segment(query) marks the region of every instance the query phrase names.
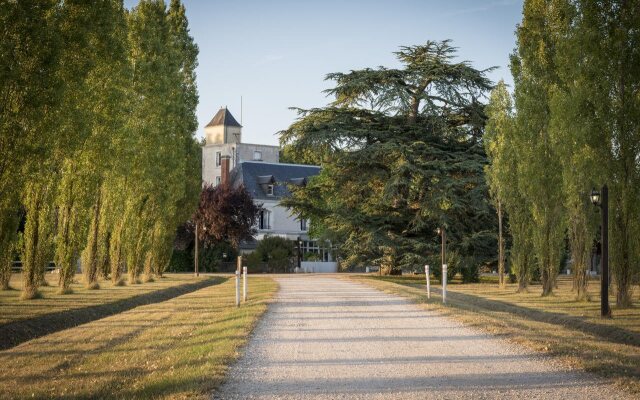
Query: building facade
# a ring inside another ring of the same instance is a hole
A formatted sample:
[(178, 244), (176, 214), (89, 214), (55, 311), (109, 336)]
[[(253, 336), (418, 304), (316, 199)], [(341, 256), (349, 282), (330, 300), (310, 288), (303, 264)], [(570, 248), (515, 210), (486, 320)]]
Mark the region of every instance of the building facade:
[(226, 108), (221, 108), (205, 128), (205, 143), (203, 147), (202, 168), (202, 177), (203, 183), (218, 185), (229, 176), (229, 184), (235, 187), (244, 185), (253, 198), (255, 203), (262, 205), (263, 209), (258, 220), (256, 240), (241, 244), (241, 252), (251, 252), (260, 240), (267, 236), (278, 236), (301, 242), (301, 252), (315, 254), (318, 261), (334, 261), (331, 252), (310, 238), (308, 232), (308, 221), (300, 218), (291, 211), (280, 205), (280, 200), (290, 194), (288, 185), (306, 185), (307, 179), (321, 172), (319, 166), (302, 165), (279, 163), (279, 146), (242, 143), (242, 127)]

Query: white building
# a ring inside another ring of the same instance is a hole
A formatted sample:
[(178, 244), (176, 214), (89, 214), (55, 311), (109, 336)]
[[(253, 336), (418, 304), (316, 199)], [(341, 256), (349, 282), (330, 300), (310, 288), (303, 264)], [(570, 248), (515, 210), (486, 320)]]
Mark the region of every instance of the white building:
[[(256, 204), (262, 205), (264, 209), (259, 218), (256, 241), (262, 240), (266, 236), (279, 236), (292, 240), (300, 240), (302, 253), (317, 253), (321, 261), (333, 261), (331, 253), (308, 237), (308, 221), (302, 220), (280, 204), (282, 198), (289, 195), (288, 184), (304, 185), (309, 177), (316, 175), (320, 172), (320, 166), (315, 166), (279, 163), (279, 146), (273, 146), (242, 143), (242, 127), (226, 108), (221, 108), (205, 128), (206, 142), (203, 148), (202, 181), (216, 186), (227, 179), (232, 186), (244, 185), (252, 196)], [(257, 242), (241, 244), (241, 251), (249, 252), (256, 246)]]

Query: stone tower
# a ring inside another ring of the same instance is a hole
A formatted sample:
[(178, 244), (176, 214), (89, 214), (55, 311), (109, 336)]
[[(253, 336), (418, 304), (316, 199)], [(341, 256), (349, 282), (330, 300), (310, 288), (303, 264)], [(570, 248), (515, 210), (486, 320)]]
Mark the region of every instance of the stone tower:
[(241, 139), (242, 127), (228, 110), (226, 107), (220, 109), (205, 128), (206, 144), (209, 145), (235, 143), (241, 143)]
[(202, 148), (202, 182), (217, 185), (222, 182), (223, 174), (223, 167), (228, 168), (228, 172), (244, 161), (254, 161), (278, 163), (279, 159), (279, 146), (274, 146), (246, 143), (242, 143), (242, 127), (226, 107), (220, 109), (209, 123), (204, 127), (205, 144)]

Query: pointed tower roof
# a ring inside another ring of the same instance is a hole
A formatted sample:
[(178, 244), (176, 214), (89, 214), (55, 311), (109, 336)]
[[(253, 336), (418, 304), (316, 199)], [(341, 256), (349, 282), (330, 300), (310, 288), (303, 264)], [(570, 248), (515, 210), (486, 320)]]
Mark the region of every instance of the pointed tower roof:
[(242, 127), (232, 115), (225, 106), (219, 110), (212, 119), (206, 126), (207, 127), (215, 126), (219, 125), (230, 126)]

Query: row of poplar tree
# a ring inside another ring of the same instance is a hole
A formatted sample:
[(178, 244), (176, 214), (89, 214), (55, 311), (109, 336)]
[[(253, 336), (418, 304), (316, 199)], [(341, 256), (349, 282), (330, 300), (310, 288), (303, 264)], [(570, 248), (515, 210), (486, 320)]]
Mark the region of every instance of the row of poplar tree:
[(194, 136), (197, 126), (195, 111), (198, 99), (195, 78), (198, 49), (189, 33), (184, 7), (179, 0), (172, 0), (168, 6), (161, 0), (143, 0), (132, 10), (125, 9), (121, 0), (22, 0), (3, 2), (0, 6), (0, 150), (0, 278), (3, 289), (8, 288), (12, 261), (16, 255), (22, 260), (23, 298), (33, 298), (44, 281), (45, 266), (53, 259), (59, 271), (59, 291), (68, 293), (80, 258), (85, 284), (97, 289), (99, 276), (108, 277), (116, 284), (121, 284), (125, 270), (131, 283), (161, 275), (170, 258), (176, 226), (187, 220), (196, 207), (200, 190), (200, 149)]
[(511, 68), (515, 84), (513, 98), (502, 81), (493, 91), (487, 113), (489, 117), (484, 143), (491, 162), (487, 170), (488, 180), (499, 210), (506, 210), (512, 241), (510, 252), (513, 269), (517, 274), (521, 289), (525, 287), (536, 266), (540, 271), (544, 294), (552, 293), (564, 249), (568, 240), (578, 299), (585, 299), (587, 284), (586, 275), (594, 244), (598, 239), (599, 215), (589, 200), (590, 189), (606, 183), (610, 189), (610, 259), (618, 306), (631, 306), (632, 287), (640, 271), (640, 38), (640, 2), (628, 0), (597, 2), (586, 0), (525, 0), (523, 11), (523, 19), (517, 30), (517, 48), (511, 59)]

